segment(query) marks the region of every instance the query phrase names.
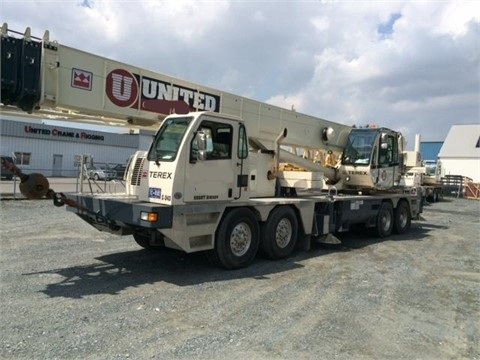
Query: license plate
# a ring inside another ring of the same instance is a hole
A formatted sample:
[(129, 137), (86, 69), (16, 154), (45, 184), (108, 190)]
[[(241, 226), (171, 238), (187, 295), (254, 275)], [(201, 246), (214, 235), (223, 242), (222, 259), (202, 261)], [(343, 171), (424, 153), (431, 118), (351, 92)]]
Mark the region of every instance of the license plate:
[(161, 189), (159, 188), (149, 188), (149, 198), (155, 198), (160, 199), (161, 197)]

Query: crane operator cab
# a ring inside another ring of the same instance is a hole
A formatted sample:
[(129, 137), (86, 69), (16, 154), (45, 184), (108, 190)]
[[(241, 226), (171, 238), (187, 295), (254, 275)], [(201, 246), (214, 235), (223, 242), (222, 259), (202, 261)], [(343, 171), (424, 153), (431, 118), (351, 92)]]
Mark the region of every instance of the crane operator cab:
[(345, 188), (358, 190), (367, 189), (388, 190), (397, 186), (404, 170), (402, 165), (403, 161), (402, 155), (404, 148), (404, 140), (400, 133), (384, 128), (367, 128), (363, 129), (353, 129), (348, 137), (347, 144), (341, 158), (341, 163), (339, 171)]

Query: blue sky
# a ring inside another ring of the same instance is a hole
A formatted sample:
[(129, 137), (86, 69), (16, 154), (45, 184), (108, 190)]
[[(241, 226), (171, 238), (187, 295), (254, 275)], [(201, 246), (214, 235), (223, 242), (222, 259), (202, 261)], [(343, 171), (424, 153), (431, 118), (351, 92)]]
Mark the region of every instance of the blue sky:
[(480, 118), (480, 1), (341, 1), (330, 0), (294, 1), (206, 1), (198, 0), (104, 1), (98, 0), (66, 1), (1, 0), (0, 5), (1, 18), (10, 28), (23, 32), (28, 25), (34, 35), (41, 36), (48, 28), (51, 38), (63, 44), (127, 63), (287, 108), (294, 106), (297, 111), (347, 124), (360, 126), (372, 123), (402, 131), (412, 148), (415, 133), (419, 133), (425, 141), (443, 141), (452, 125), (478, 123)]
[(393, 33), (394, 32), (394, 28), (393, 27), (396, 21), (401, 18), (401, 14), (399, 13), (395, 13), (390, 15), (390, 19), (386, 22), (379, 24), (377, 28), (378, 33), (385, 37)]

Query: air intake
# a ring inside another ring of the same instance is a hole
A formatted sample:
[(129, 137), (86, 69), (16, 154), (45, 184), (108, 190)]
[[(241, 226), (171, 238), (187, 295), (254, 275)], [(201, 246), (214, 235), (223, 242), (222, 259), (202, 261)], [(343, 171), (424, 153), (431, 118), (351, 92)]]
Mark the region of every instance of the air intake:
[(140, 157), (136, 159), (134, 166), (130, 184), (134, 186), (139, 186), (141, 181), (141, 175), (143, 166), (145, 159), (145, 157)]

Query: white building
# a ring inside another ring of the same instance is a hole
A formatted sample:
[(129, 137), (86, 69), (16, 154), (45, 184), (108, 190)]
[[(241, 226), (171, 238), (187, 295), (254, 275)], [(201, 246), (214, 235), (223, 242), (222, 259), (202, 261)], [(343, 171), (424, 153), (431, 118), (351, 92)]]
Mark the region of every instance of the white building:
[(150, 131), (143, 131), (133, 134), (128, 133), (122, 134), (88, 130), (61, 126), (47, 125), (40, 122), (6, 119), (2, 117), (0, 125), (0, 147), (1, 155), (14, 157), (18, 167), (26, 173), (38, 172), (46, 176), (55, 176), (76, 177), (79, 169), (75, 163), (75, 155), (91, 155), (94, 162), (103, 163), (113, 163), (126, 164), (128, 158), (138, 150), (147, 150), (154, 134)]
[(442, 165), (442, 175), (461, 175), (472, 179), (476, 183), (480, 183), (480, 124), (473, 124), (469, 125), (453, 125), (450, 130), (439, 152), (439, 159)]

